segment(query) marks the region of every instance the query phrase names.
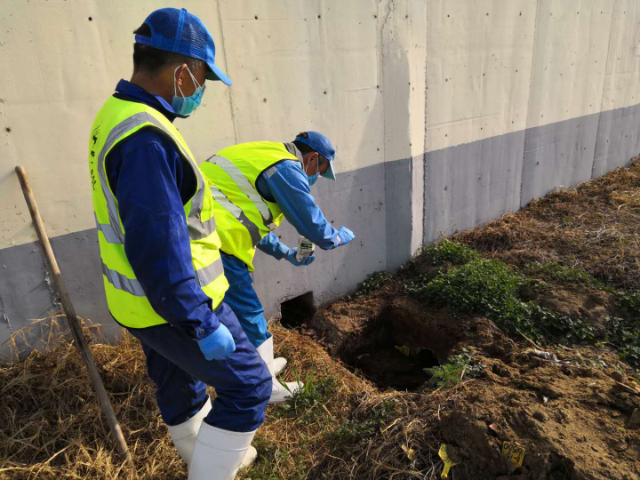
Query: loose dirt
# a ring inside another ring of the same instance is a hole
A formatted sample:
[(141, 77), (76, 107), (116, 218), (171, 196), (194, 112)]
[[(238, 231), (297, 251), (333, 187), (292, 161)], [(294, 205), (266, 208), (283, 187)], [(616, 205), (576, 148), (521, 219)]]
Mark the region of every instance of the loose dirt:
[[(640, 479), (640, 431), (630, 418), (640, 407), (640, 391), (627, 388), (638, 379), (604, 341), (611, 318), (625, 316), (615, 299), (614, 288), (594, 283), (601, 281), (616, 288), (640, 288), (640, 220), (637, 200), (640, 193), (640, 164), (636, 161), (630, 169), (622, 169), (572, 190), (556, 192), (520, 211), (476, 230), (458, 235), (455, 239), (478, 249), (489, 258), (499, 259), (524, 272), (532, 262), (554, 262), (592, 274), (596, 281), (559, 281), (551, 287), (522, 294), (540, 306), (571, 318), (582, 318), (592, 329), (592, 342), (569, 341), (542, 347), (524, 336), (508, 338), (493, 322), (480, 316), (452, 314), (447, 308), (435, 309), (406, 296), (401, 284), (407, 279), (401, 275), (369, 295), (341, 300), (318, 312), (308, 323), (305, 331), (354, 371), (388, 393), (394, 389), (414, 391), (403, 397), (408, 406), (405, 445), (417, 451), (412, 467), (427, 473), (424, 478), (437, 474), (442, 465), (432, 461), (439, 443), (446, 443), (460, 465), (453, 467), (451, 479)], [(426, 367), (445, 363), (449, 356), (466, 351), (482, 369), (476, 378), (466, 378), (463, 370), (455, 388), (434, 390)], [(524, 448), (524, 463), (518, 468), (501, 453), (505, 442)], [(429, 440), (411, 435), (410, 422), (419, 422), (433, 435)], [(433, 266), (421, 263), (416, 270), (430, 279), (437, 274)], [(533, 352), (543, 350), (556, 355), (556, 361), (542, 359)], [(432, 353), (431, 364), (421, 365), (420, 352)], [(392, 446), (379, 435), (371, 444)], [(432, 454), (431, 460), (420, 461), (421, 452)]]
[[(640, 290), (640, 163), (571, 190), (557, 192), (482, 228), (455, 237), (479, 250), (486, 257), (502, 260), (519, 272), (527, 272), (532, 262), (551, 261), (592, 274), (602, 285), (572, 274), (560, 280), (549, 281), (545, 288), (528, 288), (521, 297), (558, 314), (585, 320), (594, 333), (589, 342), (567, 337), (558, 343), (538, 343), (522, 334), (508, 336), (486, 316), (462, 314), (421, 301), (407, 293), (406, 284), (417, 276), (426, 281), (454, 266), (435, 267), (419, 261), (414, 270), (402, 271), (387, 281), (315, 311), (308, 301), (287, 305), (283, 312), (285, 328), (276, 319), (272, 322), (276, 351), (290, 360), (282, 381), (303, 380), (307, 388), (286, 405), (268, 407), (265, 422), (253, 441), (260, 454), (255, 467), (239, 476), (244, 479), (439, 479), (444, 465), (437, 454), (443, 443), (455, 463), (448, 478), (455, 480), (640, 479), (640, 394), (636, 389), (637, 373), (618, 358), (608, 336), (613, 318), (635, 319), (619, 305), (617, 289)], [(90, 344), (136, 463), (132, 470), (120, 463), (77, 352), (61, 338), (43, 354), (35, 352), (20, 362), (0, 367), (0, 479), (185, 479), (188, 471), (173, 447), (155, 404), (153, 385), (146, 376), (143, 352), (134, 340), (126, 336), (120, 345)], [(525, 452), (521, 467), (502, 454), (505, 443)], [(448, 372), (446, 384), (435, 372)]]
[[(339, 302), (318, 313), (310, 325), (331, 352), (342, 357), (358, 374), (360, 366), (349, 361), (352, 349), (360, 351), (362, 342), (373, 337), (365, 332), (384, 323), (384, 337), (394, 344), (408, 346), (412, 352), (424, 348), (434, 351), (442, 363), (450, 355), (463, 349), (473, 353), (475, 363), (483, 366), (479, 378), (467, 380), (445, 393), (433, 391), (423, 384), (422, 393), (411, 397), (414, 420), (420, 419), (440, 441), (452, 446), (461, 463), (454, 468), (456, 479), (483, 479), (510, 478), (538, 480), (547, 479), (639, 479), (640, 431), (628, 427), (628, 421), (635, 408), (640, 408), (640, 396), (627, 391), (618, 383), (631, 381), (631, 370), (617, 370), (609, 366), (620, 365), (619, 359), (605, 349), (586, 346), (550, 349), (566, 364), (547, 361), (530, 354), (536, 347), (528, 342), (509, 339), (488, 319), (481, 317), (455, 318), (446, 309), (431, 311), (410, 298), (400, 296), (389, 286), (384, 295), (379, 291), (376, 300), (364, 299), (365, 309), (356, 302)], [(517, 470), (501, 453), (503, 442), (515, 443), (525, 449), (523, 466)], [(568, 308), (582, 308), (591, 298), (581, 302), (563, 292), (547, 302), (565, 306), (570, 298)], [(580, 358), (600, 358), (602, 369), (582, 365)], [(381, 371), (387, 373), (386, 356), (377, 357)], [(406, 373), (401, 371), (398, 380), (386, 382), (391, 388)], [(375, 373), (365, 373), (381, 385)], [(408, 442), (420, 450), (420, 443)]]
[(630, 167), (617, 169), (604, 176), (571, 189), (563, 189), (531, 202), (527, 207), (515, 213), (508, 213), (501, 218), (476, 229), (456, 235), (452, 238), (467, 244), (489, 256), (519, 267), (534, 261), (554, 261), (569, 267), (580, 266), (595, 276), (621, 287), (630, 288), (640, 288), (640, 181), (640, 157), (632, 159)]

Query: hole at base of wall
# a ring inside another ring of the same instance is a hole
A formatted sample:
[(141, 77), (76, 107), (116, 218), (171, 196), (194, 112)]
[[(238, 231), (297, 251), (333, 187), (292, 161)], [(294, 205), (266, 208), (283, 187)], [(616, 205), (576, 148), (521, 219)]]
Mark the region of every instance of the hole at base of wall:
[(301, 326), (313, 317), (317, 310), (315, 304), (313, 292), (308, 292), (281, 303), (281, 318), (280, 322), (283, 327), (290, 329), (297, 328)]

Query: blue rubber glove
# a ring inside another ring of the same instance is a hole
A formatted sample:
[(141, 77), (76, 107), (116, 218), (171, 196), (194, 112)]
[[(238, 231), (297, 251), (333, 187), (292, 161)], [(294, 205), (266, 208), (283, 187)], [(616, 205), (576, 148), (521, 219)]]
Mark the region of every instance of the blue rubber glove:
[(221, 360), (236, 350), (236, 346), (233, 338), (227, 327), (221, 323), (219, 327), (206, 337), (196, 341), (206, 360)]
[(315, 254), (308, 257), (304, 258), (299, 262), (296, 257), (297, 247), (294, 248), (290, 248), (286, 254), (285, 259), (295, 266), (306, 266), (312, 264), (315, 259)]
[(354, 240), (355, 236), (353, 232), (344, 226), (342, 226), (338, 231), (338, 236), (339, 242), (338, 246), (341, 246), (350, 242)]

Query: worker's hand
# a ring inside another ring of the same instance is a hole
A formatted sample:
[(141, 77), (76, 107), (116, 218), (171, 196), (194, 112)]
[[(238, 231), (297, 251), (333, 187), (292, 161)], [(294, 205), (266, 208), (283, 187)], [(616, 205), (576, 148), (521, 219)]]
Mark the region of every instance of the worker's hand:
[(285, 256), (286, 260), (295, 266), (306, 266), (312, 264), (315, 259), (315, 254), (304, 258), (299, 262), (296, 257), (297, 251), (297, 247), (289, 249)]
[(346, 244), (354, 240), (355, 236), (353, 232), (344, 226), (342, 226), (338, 231), (338, 246), (341, 246)]
[(233, 337), (227, 327), (221, 323), (219, 327), (208, 336), (197, 341), (198, 345), (206, 360), (220, 360), (224, 358), (235, 351), (236, 347)]

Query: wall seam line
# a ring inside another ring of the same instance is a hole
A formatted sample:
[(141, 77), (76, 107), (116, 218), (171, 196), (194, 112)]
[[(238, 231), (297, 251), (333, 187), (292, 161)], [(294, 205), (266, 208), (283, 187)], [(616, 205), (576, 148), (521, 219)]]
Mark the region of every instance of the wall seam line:
[(525, 114), (525, 120), (523, 142), (523, 148), (521, 172), (519, 199), (519, 207), (520, 209), (524, 207), (523, 202), (523, 193), (524, 177), (526, 157), (526, 149), (528, 132), (529, 112), (532, 93), (534, 70), (536, 46), (539, 14), (539, 0), (535, 3), (535, 15), (533, 32), (532, 51), (532, 55), (530, 72), (529, 93), (527, 98), (527, 102)]
[(425, 99), (424, 104), (424, 130), (423, 153), (423, 187), (422, 236), (421, 244), (425, 245), (427, 205), (427, 191), (428, 185), (427, 181), (429, 164), (428, 147), (428, 101), (429, 97), (428, 92), (429, 81), (428, 83), (429, 33), (429, 1), (427, 1), (425, 12), (425, 74), (424, 95)]
[[(225, 39), (222, 19), (222, 15), (220, 5), (220, 1), (216, 0), (216, 4), (218, 13), (219, 26), (221, 38), (222, 48), (224, 54), (225, 72), (231, 78), (229, 71), (228, 64), (228, 58), (226, 48), (226, 43)], [(233, 98), (233, 90), (227, 87), (228, 88), (229, 100), (230, 108), (231, 120), (233, 126), (234, 138), (234, 143), (237, 144), (238, 142), (238, 138), (236, 122), (234, 105)]]
[[(378, 49), (380, 53), (380, 59), (378, 63), (378, 82), (380, 86), (380, 91), (382, 106), (382, 126), (383, 134), (381, 147), (383, 170), (384, 200), (384, 208), (385, 216), (384, 220), (385, 228), (385, 251), (384, 255), (385, 269), (387, 271), (389, 264), (388, 241), (389, 233), (387, 229), (387, 178), (386, 149), (385, 95), (384, 71), (385, 67), (384, 38), (384, 29), (388, 19), (387, 16), (383, 17), (382, 12), (382, 5), (385, 0), (379, 0), (377, 4), (378, 16), (377, 24), (379, 25), (377, 39), (378, 45)], [(389, 16), (390, 10), (387, 14)]]
[(602, 114), (604, 105), (606, 82), (607, 71), (609, 63), (610, 54), (612, 38), (613, 34), (613, 19), (615, 10), (615, 6), (618, 2), (615, 2), (612, 9), (610, 25), (610, 32), (608, 45), (607, 52), (607, 59), (605, 63), (604, 78), (602, 89), (602, 93), (600, 102), (600, 106), (598, 114), (598, 126), (596, 133), (590, 178), (594, 180), (594, 175), (596, 155), (599, 136), (601, 126)]

